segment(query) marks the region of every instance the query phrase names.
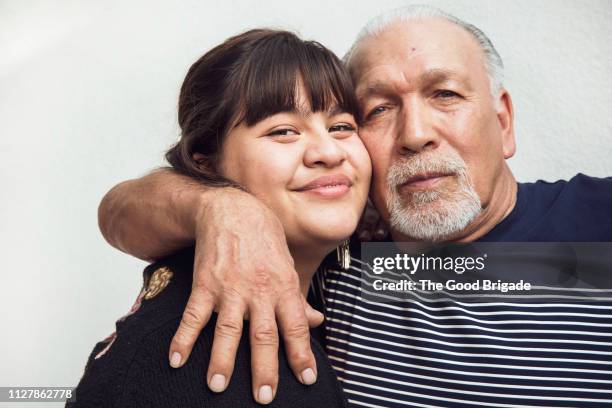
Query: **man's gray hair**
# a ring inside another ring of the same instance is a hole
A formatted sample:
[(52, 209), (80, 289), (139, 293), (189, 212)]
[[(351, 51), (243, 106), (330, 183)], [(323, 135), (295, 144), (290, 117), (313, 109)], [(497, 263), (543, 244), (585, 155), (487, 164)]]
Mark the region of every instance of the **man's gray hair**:
[(378, 35), (394, 24), (416, 19), (433, 18), (441, 18), (464, 29), (474, 37), (480, 46), (484, 54), (486, 61), (486, 66), (490, 81), (491, 94), (495, 98), (501, 90), (503, 86), (503, 61), (490, 40), (480, 29), (473, 25), (465, 22), (456, 17), (437, 8), (425, 5), (412, 5), (387, 12), (374, 18), (367, 23), (359, 33), (354, 43), (344, 57), (344, 61), (350, 69), (352, 62), (352, 58), (362, 41), (368, 38)]

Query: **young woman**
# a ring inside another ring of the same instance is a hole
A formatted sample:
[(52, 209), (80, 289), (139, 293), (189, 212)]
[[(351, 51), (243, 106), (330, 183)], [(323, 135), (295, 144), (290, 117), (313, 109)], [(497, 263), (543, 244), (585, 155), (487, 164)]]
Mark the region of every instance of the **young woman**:
[[(191, 67), (182, 86), (179, 103), (179, 122), (182, 132), (181, 140), (165, 155), (173, 168), (207, 184), (236, 186), (251, 193), (271, 208), (282, 223), (304, 295), (317, 268), (325, 256), (354, 231), (366, 201), (371, 173), (369, 157), (356, 132), (360, 117), (350, 78), (335, 55), (318, 43), (302, 41), (289, 31), (253, 30), (231, 38), (204, 55)], [(193, 249), (159, 261), (145, 269), (143, 290), (129, 314), (117, 322), (117, 331), (94, 348), (76, 392), (76, 402), (70, 406), (193, 407), (257, 406), (256, 402), (282, 407), (342, 406), (346, 404), (342, 391), (320, 345), (313, 340), (312, 348), (317, 360), (317, 382), (307, 387), (297, 380), (290, 369), (281, 345), (278, 388), (252, 390), (248, 332), (244, 334), (237, 353), (237, 361), (225, 392), (216, 395), (206, 386), (205, 369), (208, 364), (216, 320), (215, 315), (201, 334), (187, 363), (179, 369), (171, 369), (167, 360), (168, 346), (177, 328), (191, 289)]]

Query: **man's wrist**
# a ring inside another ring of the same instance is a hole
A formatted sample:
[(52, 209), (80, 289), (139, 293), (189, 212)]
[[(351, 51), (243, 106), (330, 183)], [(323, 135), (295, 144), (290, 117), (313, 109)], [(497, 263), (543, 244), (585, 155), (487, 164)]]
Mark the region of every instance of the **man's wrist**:
[(193, 211), (189, 217), (191, 225), (193, 229), (193, 235), (195, 239), (196, 232), (200, 227), (214, 216), (213, 212), (216, 206), (223, 206), (222, 201), (229, 200), (243, 199), (244, 195), (249, 194), (235, 187), (227, 186), (229, 187), (208, 187), (199, 193), (196, 199), (196, 203), (189, 208)]

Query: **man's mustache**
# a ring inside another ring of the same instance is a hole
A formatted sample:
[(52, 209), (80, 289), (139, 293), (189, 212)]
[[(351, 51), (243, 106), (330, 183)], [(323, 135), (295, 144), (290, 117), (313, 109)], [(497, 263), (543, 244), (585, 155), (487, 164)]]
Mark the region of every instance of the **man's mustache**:
[(390, 189), (394, 189), (406, 183), (419, 178), (427, 178), (433, 175), (450, 175), (465, 174), (467, 171), (467, 166), (458, 154), (454, 153), (449, 153), (444, 155), (436, 154), (418, 154), (400, 159), (390, 167), (387, 177), (388, 184)]

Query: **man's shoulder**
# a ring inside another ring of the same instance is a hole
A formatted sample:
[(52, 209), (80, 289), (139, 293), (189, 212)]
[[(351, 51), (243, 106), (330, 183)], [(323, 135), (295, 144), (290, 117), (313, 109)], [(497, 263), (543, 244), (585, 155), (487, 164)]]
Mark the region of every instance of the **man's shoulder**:
[(549, 181), (541, 180), (529, 183), (519, 183), (519, 194), (524, 194), (528, 200), (528, 204), (532, 205), (536, 204), (550, 209), (555, 208), (575, 210), (586, 209), (591, 206), (601, 204), (612, 204), (612, 177), (594, 177), (579, 173), (568, 180), (558, 180), (553, 182)]
[(575, 210), (585, 210), (594, 209), (593, 206), (606, 205), (612, 204), (612, 177), (607, 177), (603, 178), (597, 177), (593, 177), (580, 173), (566, 181), (562, 180), (552, 183), (541, 181), (534, 183), (534, 191), (538, 192), (542, 192), (546, 190), (558, 192), (556, 199), (561, 206), (568, 206)]
[(542, 180), (522, 186), (530, 191), (527, 193), (528, 199), (526, 203), (527, 208), (542, 207), (542, 211), (534, 225), (545, 226), (545, 228), (536, 228), (532, 231), (536, 240), (544, 239), (570, 241), (612, 241), (612, 181), (612, 177), (600, 178), (580, 173), (566, 181), (546, 182)]
[(567, 182), (569, 188), (576, 189), (585, 192), (589, 192), (594, 194), (612, 197), (612, 177), (595, 177), (586, 175), (582, 173), (579, 173)]
[(553, 182), (544, 180), (541, 179), (533, 183), (522, 183), (525, 185), (529, 186), (536, 191), (558, 191), (560, 192), (568, 190), (572, 192), (586, 192), (594, 194), (612, 195), (609, 189), (612, 187), (612, 177), (595, 177), (583, 174), (584, 173), (579, 173), (568, 180), (561, 179)]

